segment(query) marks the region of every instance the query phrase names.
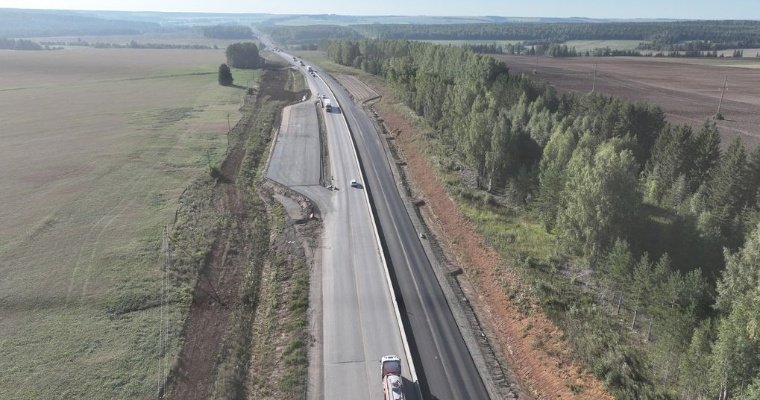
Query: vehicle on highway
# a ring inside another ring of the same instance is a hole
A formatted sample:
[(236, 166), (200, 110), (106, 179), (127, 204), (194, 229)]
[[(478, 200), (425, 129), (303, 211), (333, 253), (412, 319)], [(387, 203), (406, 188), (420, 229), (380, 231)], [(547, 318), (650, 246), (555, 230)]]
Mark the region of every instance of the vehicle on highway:
[(313, 73), (314, 71), (314, 70), (311, 66), (307, 66), (307, 70), (309, 73)]
[(327, 113), (332, 111), (332, 105), (330, 99), (324, 98), (322, 100), (322, 105)]
[(384, 396), (384, 400), (404, 400), (402, 385), (401, 368), (401, 361), (399, 357), (395, 355), (386, 355), (381, 358), (381, 377), (383, 384)]
[(356, 188), (360, 188), (361, 186), (361, 185), (357, 180), (353, 179), (350, 182), (350, 186)]

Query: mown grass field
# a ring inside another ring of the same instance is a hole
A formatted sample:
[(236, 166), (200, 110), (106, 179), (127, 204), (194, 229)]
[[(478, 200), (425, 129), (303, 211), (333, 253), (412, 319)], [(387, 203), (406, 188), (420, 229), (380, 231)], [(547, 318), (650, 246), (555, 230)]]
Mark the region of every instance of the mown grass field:
[[(215, 164), (225, 152), (228, 120), (235, 125), (243, 89), (218, 86), (216, 69), (224, 60), (223, 50), (154, 50), (77, 48), (51, 52), (24, 52), (0, 51), (0, 183), (0, 371), (0, 399), (100, 398), (104, 399), (155, 397), (158, 377), (157, 343), (158, 339), (161, 234), (164, 224), (171, 224), (181, 191), (196, 177), (207, 172), (209, 160)], [(251, 74), (234, 71), (237, 83), (244, 84)], [(179, 301), (170, 314), (180, 327)]]

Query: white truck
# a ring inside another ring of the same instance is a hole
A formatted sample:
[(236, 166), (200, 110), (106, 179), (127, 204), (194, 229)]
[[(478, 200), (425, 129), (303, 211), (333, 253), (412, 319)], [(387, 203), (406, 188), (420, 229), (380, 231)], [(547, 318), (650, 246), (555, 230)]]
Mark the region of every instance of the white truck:
[(322, 100), (322, 105), (324, 108), (326, 112), (332, 112), (332, 105), (330, 99), (324, 98)]
[(313, 68), (311, 67), (313, 66), (307, 66), (307, 71), (310, 73), (314, 72)]
[(384, 400), (404, 400), (404, 396), (402, 388), (401, 361), (399, 357), (395, 355), (387, 355), (382, 357), (381, 358), (381, 375), (384, 393)]

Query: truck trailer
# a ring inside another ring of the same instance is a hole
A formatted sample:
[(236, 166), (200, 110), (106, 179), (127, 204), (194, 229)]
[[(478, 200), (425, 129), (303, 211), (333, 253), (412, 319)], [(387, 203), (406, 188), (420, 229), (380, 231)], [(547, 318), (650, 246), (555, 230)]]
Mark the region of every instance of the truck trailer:
[(332, 107), (330, 99), (324, 98), (320, 101), (322, 101), (322, 105), (324, 108), (326, 112), (332, 112)]
[(401, 365), (401, 361), (399, 357), (395, 355), (386, 355), (381, 358), (381, 375), (384, 393), (384, 400), (404, 400), (404, 396), (402, 386)]

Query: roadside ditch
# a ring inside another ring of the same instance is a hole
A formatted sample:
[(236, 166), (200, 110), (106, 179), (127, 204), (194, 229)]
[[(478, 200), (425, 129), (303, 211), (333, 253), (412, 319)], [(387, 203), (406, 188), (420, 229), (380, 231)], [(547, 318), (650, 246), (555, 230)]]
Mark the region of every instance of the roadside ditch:
[(219, 167), (209, 165), (209, 176), (201, 177), (183, 193), (172, 229), (172, 246), (178, 254), (171, 273), (184, 279), (184, 287), (177, 290), (189, 305), (181, 335), (181, 346), (168, 378), (166, 390), (159, 393), (165, 398), (197, 399), (218, 398), (260, 398), (272, 395), (276, 398), (298, 398), (305, 390), (307, 328), (306, 317), (309, 284), (307, 264), (301, 246), (295, 246), (293, 224), (272, 199), (273, 191), (262, 184), (262, 170), (274, 127), (278, 126), (282, 108), (287, 104), (299, 101), (305, 91), (292, 92), (286, 89), (296, 87), (286, 69), (275, 66), (263, 72), (254, 93), (244, 97), (241, 119), (230, 132), (226, 156)]

